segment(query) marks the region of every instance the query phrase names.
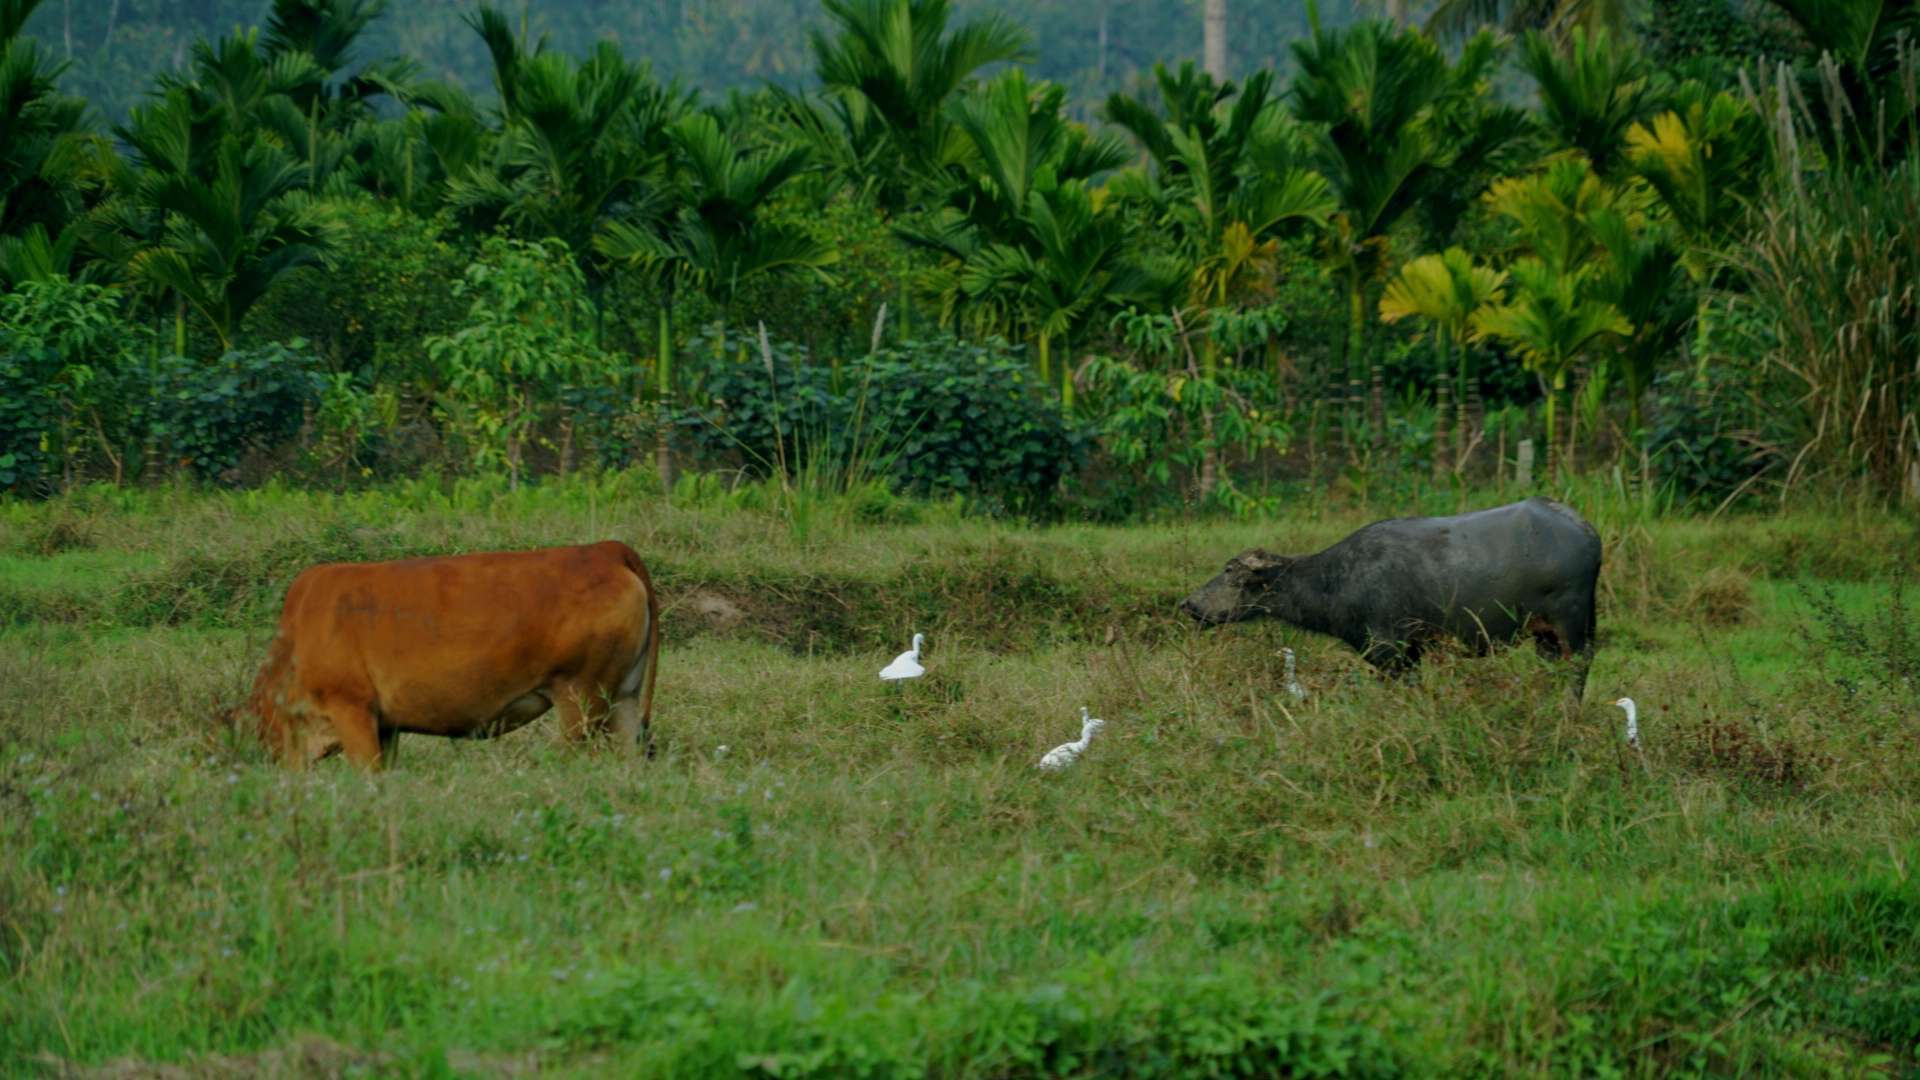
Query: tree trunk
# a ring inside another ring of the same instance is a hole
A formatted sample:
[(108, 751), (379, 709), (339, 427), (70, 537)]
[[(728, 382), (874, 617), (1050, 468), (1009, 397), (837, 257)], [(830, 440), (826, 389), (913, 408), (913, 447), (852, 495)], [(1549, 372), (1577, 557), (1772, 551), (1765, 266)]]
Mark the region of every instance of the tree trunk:
[(1199, 501), (1204, 502), (1210, 498), (1217, 486), (1219, 466), (1219, 450), (1214, 437), (1215, 426), (1213, 412), (1209, 410), (1203, 414), (1203, 435), (1206, 445), (1204, 449), (1198, 486)]
[(1217, 83), (1226, 80), (1228, 75), (1227, 42), (1226, 38), (1227, 8), (1226, 0), (1204, 0), (1204, 66), (1206, 71)]
[(1406, 27), (1407, 21), (1407, 0), (1385, 0), (1385, 12), (1388, 19), (1396, 28)]
[(1346, 381), (1345, 398), (1342, 408), (1342, 449), (1351, 454), (1357, 445), (1351, 434), (1355, 424), (1355, 409), (1364, 402), (1361, 374), (1364, 352), (1364, 296), (1357, 267), (1349, 273), (1349, 330), (1346, 363)]
[(1450, 380), (1451, 376), (1447, 337), (1443, 334), (1439, 335), (1441, 351), (1436, 382), (1436, 404), (1432, 440), (1432, 472), (1435, 479), (1441, 479), (1448, 470), (1447, 453), (1447, 433), (1446, 428), (1450, 403)]
[(1382, 366), (1369, 350), (1367, 357), (1370, 387), (1370, 407), (1373, 449), (1379, 450), (1384, 447), (1386, 429), (1384, 405), (1384, 387)]
[(1549, 477), (1556, 476), (1557, 440), (1557, 404), (1559, 393), (1558, 380), (1545, 381), (1546, 399), (1546, 452), (1549, 457), (1542, 472)]
[(656, 466), (664, 495), (671, 492), (673, 481), (673, 467), (669, 437), (670, 423), (669, 405), (672, 389), (672, 373), (673, 351), (671, 332), (671, 290), (666, 290), (660, 310), (656, 367), (658, 397), (656, 407)]
[(1075, 389), (1073, 379), (1074, 375), (1073, 350), (1069, 339), (1060, 362), (1060, 384), (1062, 399), (1062, 408), (1064, 413), (1071, 413), (1074, 406)]
[[(1469, 347), (1463, 343), (1460, 349), (1455, 390), (1454, 467), (1457, 472), (1464, 469), (1469, 422)], [(1477, 381), (1471, 392), (1477, 408)]]

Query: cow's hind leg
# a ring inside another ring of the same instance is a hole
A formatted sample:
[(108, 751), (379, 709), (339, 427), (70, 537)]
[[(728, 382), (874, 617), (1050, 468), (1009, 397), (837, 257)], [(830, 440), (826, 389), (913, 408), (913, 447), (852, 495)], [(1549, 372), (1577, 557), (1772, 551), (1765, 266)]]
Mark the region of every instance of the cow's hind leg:
[(622, 679), (616, 691), (613, 706), (615, 736), (621, 746), (641, 745), (647, 758), (652, 759), (655, 753), (650, 724), (660, 645), (660, 638), (656, 626), (650, 631), (642, 653)]
[(577, 743), (603, 735), (607, 729), (607, 719), (604, 701), (584, 684), (570, 682), (554, 685), (551, 693), (563, 737), (570, 743)]
[(621, 746), (643, 745), (645, 757), (652, 758), (655, 754), (648, 721), (644, 713), (641, 699), (637, 697), (626, 697), (615, 702), (613, 708), (613, 732), (616, 743)]
[(635, 741), (634, 701), (630, 699), (617, 700), (610, 703), (605, 692), (599, 688), (581, 684), (555, 687), (555, 702), (558, 707), (563, 734), (569, 742), (589, 741), (621, 749), (633, 745)]

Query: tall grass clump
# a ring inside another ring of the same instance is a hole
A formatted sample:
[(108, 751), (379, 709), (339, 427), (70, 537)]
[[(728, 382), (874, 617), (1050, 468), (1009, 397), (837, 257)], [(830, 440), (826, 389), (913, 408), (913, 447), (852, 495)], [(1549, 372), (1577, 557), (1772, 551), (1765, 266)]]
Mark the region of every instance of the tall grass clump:
[(1806, 87), (1781, 66), (1768, 86), (1750, 88), (1751, 99), (1767, 119), (1775, 169), (1757, 203), (1751, 242), (1728, 253), (1739, 297), (1735, 307), (1756, 337), (1756, 355), (1796, 387), (1803, 441), (1785, 479), (1789, 489), (1821, 476), (1865, 479), (1880, 490), (1920, 499), (1920, 139), (1916, 130), (1920, 63), (1913, 46), (1904, 44), (1873, 116), (1862, 116), (1847, 93), (1843, 69), (1829, 57)]

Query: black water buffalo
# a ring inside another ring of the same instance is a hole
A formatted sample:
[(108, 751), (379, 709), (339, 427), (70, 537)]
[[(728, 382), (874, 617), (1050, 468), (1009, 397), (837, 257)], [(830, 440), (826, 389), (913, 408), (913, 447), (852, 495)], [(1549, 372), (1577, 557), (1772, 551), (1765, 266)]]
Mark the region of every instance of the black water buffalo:
[(1253, 548), (1233, 558), (1223, 572), (1184, 601), (1181, 608), (1205, 626), (1268, 616), (1342, 639), (1382, 671), (1402, 672), (1417, 664), (1423, 643), (1441, 635), (1457, 638), (1478, 653), (1525, 634), (1533, 637), (1544, 655), (1576, 660), (1575, 695), (1580, 696), (1594, 647), (1595, 589), (1603, 552), (1600, 537), (1572, 508), (1537, 496), (1519, 503), (1452, 517), (1394, 519), (1370, 524), (1316, 555), (1284, 556)]

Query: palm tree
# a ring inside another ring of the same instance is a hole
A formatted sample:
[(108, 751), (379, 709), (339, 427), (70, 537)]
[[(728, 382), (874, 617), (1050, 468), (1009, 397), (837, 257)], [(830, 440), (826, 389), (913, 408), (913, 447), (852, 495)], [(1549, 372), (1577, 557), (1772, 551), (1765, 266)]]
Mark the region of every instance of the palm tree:
[[(1390, 323), (1414, 315), (1430, 323), (1440, 347), (1436, 386), (1435, 474), (1445, 469), (1444, 434), (1449, 393), (1448, 374), (1455, 375), (1452, 397), (1456, 408), (1453, 456), (1456, 469), (1465, 453), (1466, 407), (1470, 354), (1466, 344), (1474, 316), (1486, 305), (1500, 302), (1507, 273), (1476, 264), (1470, 254), (1460, 247), (1451, 247), (1439, 254), (1422, 255), (1406, 264), (1388, 284), (1379, 306), (1382, 319)], [(1450, 352), (1457, 345), (1460, 349), (1457, 372), (1450, 372)]]
[(214, 133), (210, 150), (197, 143), (192, 104), (177, 90), (154, 105), (136, 109), (129, 124), (116, 130), (135, 156), (118, 185), (122, 196), (100, 219), (109, 226), (121, 225), (127, 273), (134, 280), (176, 295), (182, 306), (176, 317), (175, 348), (186, 350), (184, 310), (190, 308), (201, 316), (223, 350), (230, 347), (247, 310), (285, 273), (318, 260), (331, 240), (328, 219), (305, 194), (306, 168), (260, 133)]
[(1705, 281), (1713, 264), (1710, 251), (1723, 247), (1744, 227), (1740, 211), (1756, 189), (1765, 148), (1764, 126), (1750, 105), (1729, 94), (1689, 83), (1676, 90), (1672, 109), (1633, 127), (1627, 134), (1627, 162), (1632, 171), (1656, 191), (1665, 210), (1690, 244), (1684, 262), (1696, 281)]
[(1577, 359), (1610, 337), (1631, 334), (1632, 327), (1613, 304), (1593, 298), (1594, 269), (1590, 266), (1571, 272), (1560, 271), (1540, 258), (1529, 256), (1517, 260), (1508, 271), (1516, 288), (1510, 300), (1481, 307), (1470, 319), (1475, 339), (1496, 341), (1516, 351), (1528, 369), (1536, 374), (1547, 400), (1547, 442), (1550, 454), (1562, 461), (1557, 440), (1557, 404)]
[(1641, 53), (1599, 28), (1590, 34), (1583, 28), (1575, 28), (1566, 47), (1543, 32), (1531, 30), (1522, 41), (1519, 64), (1535, 81), (1541, 98), (1537, 123), (1554, 146), (1581, 150), (1602, 176), (1613, 177), (1621, 165), (1629, 130), (1660, 110), (1666, 89), (1661, 78)]
[(1590, 214), (1586, 225), (1605, 254), (1594, 282), (1596, 298), (1612, 304), (1632, 326), (1631, 333), (1617, 339), (1611, 360), (1629, 395), (1630, 431), (1637, 434), (1641, 427), (1643, 397), (1651, 385), (1657, 364), (1678, 350), (1695, 313), (1696, 291), (1672, 242), (1671, 230), (1641, 213), (1609, 209)]
[[(1032, 85), (1016, 67), (951, 104), (949, 120), (964, 139), (977, 166), (965, 180), (949, 185), (944, 206), (925, 223), (899, 229), (903, 239), (943, 255), (944, 267), (935, 277), (942, 294), (944, 319), (968, 323), (978, 331), (1029, 337), (1035, 345), (1043, 381), (1052, 381), (1052, 345), (1057, 341), (1073, 342), (1090, 319), (1121, 290), (1134, 290), (1136, 278), (1122, 266), (1127, 231), (1116, 214), (1095, 208), (1088, 179), (1125, 161), (1126, 149), (1116, 138), (1091, 136), (1063, 118), (1064, 88), (1049, 84)], [(1072, 402), (1071, 363), (1061, 365), (1062, 403)]]
[(997, 15), (973, 19), (953, 27), (950, 0), (826, 0), (825, 7), (836, 28), (832, 35), (817, 30), (809, 34), (816, 67), (851, 158), (879, 170), (871, 191), (883, 209), (897, 213), (925, 196), (943, 191), (953, 168), (964, 160), (968, 148), (947, 107), (988, 64), (1024, 59), (1028, 50), (1028, 34), (1014, 23)]
[[(613, 43), (602, 41), (580, 62), (550, 49), (544, 37), (529, 49), (499, 10), (483, 5), (467, 20), (489, 48), (498, 99), (499, 134), (489, 158), (453, 176), (449, 184), (449, 201), (484, 225), (501, 222), (532, 239), (559, 238), (575, 253), (597, 298), (605, 276), (592, 261), (594, 239), (612, 221), (647, 218), (656, 211), (672, 150), (669, 128), (691, 105), (692, 96), (673, 84), (659, 85), (645, 67), (628, 62)], [(463, 104), (457, 96), (440, 91), (433, 99), (443, 105), (441, 132), (453, 137), (456, 152), (473, 137), (459, 121)]]
[[(592, 241), (596, 250), (608, 259), (637, 268), (661, 287), (656, 372), (660, 416), (657, 461), (664, 487), (671, 484), (672, 469), (665, 414), (673, 393), (673, 358), (677, 349), (671, 312), (676, 291), (692, 288), (704, 294), (725, 318), (740, 286), (755, 277), (806, 272), (820, 273), (838, 257), (835, 250), (795, 224), (765, 219), (766, 210), (809, 163), (806, 148), (792, 144), (750, 151), (710, 113), (694, 113), (678, 120), (667, 130), (673, 153), (661, 193), (649, 204), (650, 216), (608, 217)], [(724, 333), (716, 335), (716, 344), (724, 344)]]
[[(1149, 154), (1150, 169), (1125, 172), (1109, 186), (1113, 197), (1140, 205), (1149, 220), (1169, 233), (1182, 276), (1188, 283), (1188, 303), (1197, 310), (1225, 309), (1232, 298), (1276, 273), (1278, 237), (1293, 225), (1322, 224), (1335, 208), (1326, 180), (1305, 165), (1302, 135), (1271, 95), (1272, 73), (1258, 72), (1237, 89), (1232, 82), (1219, 83), (1186, 63), (1176, 74), (1156, 65), (1160, 109), (1123, 94), (1110, 95), (1105, 110), (1107, 118), (1132, 133)], [(1213, 377), (1220, 349), (1210, 333), (1204, 347), (1205, 375)]]
[[(37, 243), (25, 238), (37, 230), (39, 250), (50, 258), (57, 249), (72, 250), (70, 224), (83, 208), (84, 190), (105, 150), (89, 132), (83, 100), (58, 94), (57, 81), (65, 65), (53, 63), (21, 30), (40, 0), (0, 0), (0, 238), (7, 238), (16, 258), (23, 258), (17, 245)], [(8, 263), (24, 274), (31, 263), (10, 258)], [(7, 267), (0, 267), (0, 275), (16, 280)]]
[(754, 277), (811, 271), (820, 273), (837, 258), (835, 250), (798, 225), (764, 217), (769, 206), (808, 163), (806, 149), (795, 144), (752, 151), (746, 148), (709, 113), (701, 112), (679, 119), (668, 131), (675, 152), (668, 190), (654, 203), (665, 210), (650, 221), (624, 217), (607, 218), (594, 240), (594, 247), (608, 258), (640, 269), (661, 283), (669, 295), (661, 307), (658, 389), (663, 399), (672, 393), (671, 357), (675, 346), (670, 318), (672, 291), (689, 287), (703, 293), (725, 317), (741, 285)]
[(1203, 54), (1206, 72), (1217, 82), (1223, 83), (1228, 79), (1227, 42), (1227, 26), (1228, 16), (1226, 0), (1204, 0), (1203, 17)]
[(1034, 189), (1021, 210), (1022, 242), (990, 242), (959, 269), (957, 285), (966, 303), (992, 309), (1033, 337), (1043, 375), (1049, 371), (1053, 342), (1066, 344), (1066, 357), (1059, 366), (1062, 409), (1072, 410), (1074, 398), (1073, 344), (1092, 321), (1114, 303), (1135, 290), (1138, 279), (1126, 260), (1130, 227), (1118, 213), (1099, 210), (1085, 181), (1074, 180)]
[[(1414, 207), (1451, 189), (1456, 201), (1469, 186), (1467, 172), (1449, 172), (1469, 145), (1476, 159), (1471, 174), (1512, 136), (1512, 126), (1503, 113), (1481, 113), (1470, 105), (1485, 94), (1485, 78), (1499, 52), (1495, 38), (1485, 32), (1470, 40), (1452, 65), (1430, 38), (1380, 22), (1362, 22), (1342, 31), (1317, 31), (1310, 40), (1293, 45), (1299, 70), (1292, 89), (1296, 113), (1312, 127), (1314, 166), (1327, 181), (1338, 206), (1327, 237), (1334, 262), (1347, 281), (1349, 319), (1347, 362), (1350, 410), (1366, 360), (1367, 292), (1385, 264), (1388, 231)], [(1373, 395), (1376, 439), (1383, 424), (1383, 394), (1376, 376)], [(1486, 117), (1488, 137), (1466, 138), (1461, 126)]]
[[(133, 279), (171, 290), (205, 319), (223, 351), (230, 347), (245, 315), (279, 276), (319, 260), (331, 238), (322, 210), (303, 197), (305, 166), (260, 136), (227, 135), (220, 139), (208, 172), (195, 174), (147, 166), (136, 188), (139, 202), (159, 213), (159, 234), (128, 263)], [(133, 144), (147, 162), (154, 148)], [(184, 353), (184, 335), (178, 331), (174, 342)]]

